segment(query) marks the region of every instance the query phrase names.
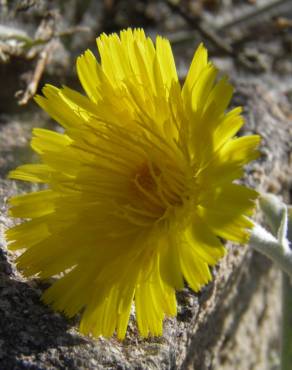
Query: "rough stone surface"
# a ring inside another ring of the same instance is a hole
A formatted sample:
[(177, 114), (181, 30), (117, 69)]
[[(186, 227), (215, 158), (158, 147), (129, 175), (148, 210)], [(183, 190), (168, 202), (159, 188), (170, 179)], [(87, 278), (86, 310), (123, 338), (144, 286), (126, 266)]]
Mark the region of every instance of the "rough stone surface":
[[(72, 86), (76, 81), (73, 59), (88, 46), (94, 50), (94, 38), (101, 32), (109, 32), (127, 27), (144, 26), (151, 35), (166, 34), (172, 39), (179, 75), (183, 79), (194, 50), (202, 36), (178, 15), (171, 12), (164, 0), (110, 1), (72, 0), (68, 1), (28, 0), (0, 0), (0, 27), (0, 54), (0, 78), (3, 87), (0, 92), (0, 327), (0, 370), (29, 369), (39, 370), (54, 369), (130, 369), (261, 370), (279, 370), (280, 272), (266, 259), (246, 247), (228, 245), (229, 253), (213, 271), (214, 280), (197, 295), (186, 289), (178, 294), (179, 312), (177, 318), (165, 321), (163, 338), (139, 339), (132, 319), (125, 342), (101, 339), (93, 340), (78, 333), (78, 319), (68, 320), (41, 303), (40, 297), (47, 284), (31, 279), (24, 279), (14, 266), (16, 254), (7, 251), (3, 231), (13, 224), (7, 215), (7, 197), (35, 187), (13, 182), (5, 179), (9, 170), (22, 163), (30, 162), (34, 157), (28, 146), (31, 128), (39, 125), (52, 126), (52, 122), (30, 106), (20, 109), (16, 104), (15, 93), (24, 93), (31, 82), (46, 45), (52, 42), (40, 85), (49, 82), (58, 85), (65, 83)], [(215, 32), (225, 40), (230, 40), (236, 52), (241, 52), (262, 64), (264, 72), (259, 75), (245, 68), (238, 68), (238, 61), (218, 48), (207, 38), (206, 42), (216, 64), (222, 71), (232, 76), (236, 87), (234, 105), (243, 105), (247, 124), (241, 134), (260, 133), (263, 138), (261, 159), (248, 166), (245, 182), (261, 191), (269, 191), (282, 196), (288, 201), (291, 194), (292, 80), (291, 76), (292, 32), (275, 25), (276, 16), (286, 17), (291, 9), (291, 1), (260, 0), (254, 1), (199, 1), (181, 1), (182, 6), (194, 5), (187, 12), (216, 27)], [(21, 33), (31, 44), (23, 43), (18, 37)], [(14, 37), (7, 39), (2, 31), (14, 33)], [(37, 39), (44, 42), (34, 44)], [(254, 8), (262, 9), (257, 13)]]
[[(132, 319), (126, 340), (122, 343), (114, 339), (107, 340), (103, 339), (94, 340), (80, 335), (77, 330), (78, 319), (68, 320), (41, 303), (40, 296), (46, 285), (35, 280), (24, 279), (16, 270), (13, 263), (17, 254), (7, 251), (2, 232), (13, 223), (7, 215), (6, 198), (25, 189), (24, 185), (5, 179), (7, 172), (17, 164), (31, 160), (32, 152), (27, 148), (31, 128), (45, 121), (44, 117), (30, 113), (7, 120), (1, 115), (0, 130), (1, 219), (0, 284), (0, 369), (195, 369), (199, 370), (216, 369), (222, 370), (237, 369), (242, 370), (253, 369), (258, 370), (277, 369), (280, 307), (280, 274), (267, 259), (251, 251), (247, 246), (228, 246), (229, 253), (213, 271), (214, 281), (202, 290), (201, 294), (194, 294), (186, 288), (183, 292), (178, 293), (179, 313), (176, 319), (165, 320), (164, 337), (142, 340), (138, 336)], [(264, 85), (238, 82), (234, 103), (243, 105), (247, 124), (241, 134), (260, 133), (263, 138), (261, 158), (248, 167), (245, 182), (261, 190), (267, 190), (287, 196), (291, 185), (291, 139), (292, 122), (288, 120), (289, 106), (285, 96), (274, 97)]]

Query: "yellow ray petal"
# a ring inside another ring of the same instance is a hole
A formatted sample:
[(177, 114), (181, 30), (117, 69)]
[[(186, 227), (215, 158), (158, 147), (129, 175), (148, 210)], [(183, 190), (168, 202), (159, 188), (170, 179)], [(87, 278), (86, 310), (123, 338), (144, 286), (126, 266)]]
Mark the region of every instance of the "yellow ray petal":
[(199, 174), (199, 178), (202, 183), (210, 183), (218, 185), (229, 182), (235, 179), (242, 177), (243, 173), (243, 166), (252, 160), (257, 159), (260, 153), (257, 149), (260, 142), (260, 136), (256, 135), (249, 136), (231, 140), (226, 143), (215, 155), (210, 161), (206, 167), (201, 170)]
[(26, 164), (28, 165), (24, 165), (17, 167), (18, 168), (9, 172), (9, 178), (19, 180), (34, 182), (44, 183), (49, 182), (51, 174), (52, 169), (47, 165), (45, 164)]
[(208, 227), (208, 223), (204, 222), (197, 216), (195, 216), (193, 225), (185, 230), (181, 237), (181, 246), (179, 254), (179, 259), (180, 257), (182, 271), (184, 276), (191, 288), (195, 291), (199, 291), (203, 285), (207, 284), (211, 280), (211, 276), (208, 265), (215, 265), (219, 259), (223, 257), (225, 253), (225, 249), (217, 237), (213, 234), (212, 230)]
[(27, 194), (16, 196), (10, 199), (9, 203), (11, 207), (9, 211), (10, 215), (14, 217), (31, 218), (35, 218), (50, 214), (50, 213), (54, 212), (55, 206), (55, 200), (60, 196), (53, 191), (48, 189), (49, 190), (44, 190)]
[(231, 98), (233, 94), (233, 88), (226, 77), (221, 79), (218, 83), (216, 83), (214, 87), (210, 92), (206, 101), (204, 109), (204, 113), (203, 120), (207, 122), (211, 125), (215, 125), (218, 120), (227, 108), (230, 102)]
[(34, 136), (31, 142), (31, 146), (37, 153), (41, 154), (45, 152), (60, 152), (66, 147), (72, 144), (72, 140), (66, 135), (55, 132), (47, 129), (35, 128), (33, 131)]
[(29, 248), (50, 236), (50, 233), (48, 229), (48, 226), (45, 219), (38, 218), (15, 226), (11, 229), (7, 230), (5, 234), (7, 239), (9, 242), (9, 250), (15, 250), (25, 248)]
[(168, 40), (158, 36), (156, 39), (156, 52), (157, 58), (162, 74), (162, 78), (163, 82), (167, 88), (169, 90), (173, 82), (177, 82), (178, 80), (175, 63), (173, 56), (173, 55), (170, 44)]
[(181, 271), (180, 261), (179, 256), (179, 238), (176, 237), (176, 235), (169, 235), (169, 237), (164, 239), (160, 241), (160, 271), (162, 279), (170, 286), (172, 286), (178, 289), (182, 289), (184, 285), (183, 282), (183, 277)]
[(74, 112), (70, 106), (68, 106), (60, 94), (60, 89), (57, 88), (51, 85), (46, 85), (42, 90), (44, 96), (36, 95), (34, 99), (38, 105), (42, 108), (55, 120), (59, 123), (65, 128), (72, 127), (79, 127), (82, 121), (82, 117), (78, 116), (78, 111)]
[(202, 45), (204, 44), (200, 44), (195, 53), (189, 70), (182, 90), (182, 95), (185, 102), (190, 99), (190, 95), (194, 85), (203, 71), (206, 67), (208, 63), (208, 56), (207, 49)]
[(78, 57), (76, 65), (78, 76), (81, 83), (86, 93), (91, 100), (96, 103), (100, 99), (100, 95), (98, 91), (99, 80), (99, 76), (98, 69), (99, 67), (95, 57), (91, 51), (87, 50), (84, 54)]
[(238, 212), (215, 210), (208, 209), (203, 207), (199, 206), (197, 211), (200, 216), (208, 225), (213, 232), (217, 235), (228, 240), (242, 243), (246, 243), (249, 239), (250, 231), (253, 226), (253, 222), (243, 215)]
[(233, 211), (235, 215), (240, 214), (251, 215), (255, 207), (255, 201), (258, 196), (257, 192), (244, 186), (230, 183), (231, 184), (226, 184), (222, 187), (216, 187), (209, 191), (202, 193), (199, 202), (203, 207), (216, 210), (232, 212)]

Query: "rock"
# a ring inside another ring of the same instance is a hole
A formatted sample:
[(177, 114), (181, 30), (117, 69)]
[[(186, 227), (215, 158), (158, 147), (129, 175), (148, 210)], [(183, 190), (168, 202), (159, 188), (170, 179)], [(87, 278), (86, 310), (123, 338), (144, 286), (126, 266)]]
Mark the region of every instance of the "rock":
[[(35, 160), (28, 144), (32, 127), (53, 124), (31, 105), (16, 111), (15, 92), (20, 89), (25, 90), (45, 45), (32, 45), (27, 48), (14, 37), (13, 42), (2, 37), (4, 33), (14, 29), (14, 35), (24, 34), (28, 42), (40, 39), (49, 41), (53, 37), (57, 44), (44, 71), (47, 75), (46, 82), (60, 84), (73, 78), (71, 64), (76, 55), (87, 46), (93, 47), (95, 37), (101, 31), (109, 31), (130, 25), (153, 25), (148, 29), (151, 35), (161, 32), (178, 30), (178, 18), (183, 23), (178, 15), (170, 14), (164, 17), (158, 9), (166, 8), (164, 1), (152, 2), (146, 6), (144, 1), (137, 1), (129, 13), (129, 3), (123, 0), (118, 2), (109, 1), (101, 2), (75, 0), (68, 2), (50, 2), (43, 0), (26, 0), (10, 1), (0, 0), (0, 23), (5, 27), (0, 29), (0, 75), (3, 88), (0, 93), (0, 111), (8, 114), (0, 114), (0, 361), (0, 370), (25, 369), (182, 369), (193, 368), (197, 370), (272, 370), (279, 369), (280, 304), (281, 274), (266, 258), (253, 252), (246, 246), (228, 245), (229, 253), (213, 271), (214, 281), (196, 295), (187, 288), (177, 294), (179, 305), (177, 318), (165, 320), (163, 338), (139, 339), (132, 319), (125, 342), (102, 338), (95, 340), (78, 334), (78, 319), (68, 320), (60, 314), (54, 312), (40, 301), (40, 296), (46, 285), (36, 280), (23, 278), (14, 265), (16, 254), (7, 250), (3, 232), (14, 223), (7, 215), (7, 197), (34, 188), (34, 185), (26, 185), (7, 180), (8, 171), (20, 164)], [(261, 191), (271, 191), (289, 200), (292, 178), (291, 159), (292, 110), (286, 98), (291, 98), (291, 80), (287, 74), (290, 70), (289, 58), (280, 47), (279, 38), (272, 35), (270, 41), (260, 44), (259, 38), (264, 36), (264, 32), (256, 32), (260, 36), (255, 39), (253, 28), (242, 22), (239, 28), (236, 24), (223, 32), (230, 36), (234, 27), (238, 36), (233, 36), (233, 40), (240, 40), (246, 33), (253, 36), (246, 46), (261, 46), (270, 56), (270, 70), (275, 62), (282, 75), (281, 85), (273, 73), (257, 76), (244, 70), (235, 70), (232, 60), (221, 53), (217, 57), (218, 63), (228, 74), (232, 73), (237, 92), (233, 101), (235, 105), (243, 105), (247, 124), (241, 134), (259, 133), (263, 137), (261, 158), (247, 167), (245, 182)], [(188, 48), (186, 44), (173, 46), (183, 67), (180, 75), (184, 76), (186, 69), (185, 59), (192, 57), (194, 45), (199, 42), (197, 35)], [(244, 6), (250, 13), (253, 8), (241, 1), (235, 8), (240, 17)], [(206, 19), (212, 25), (216, 19), (225, 22), (222, 12), (216, 17), (208, 13)], [(270, 28), (251, 17), (252, 22), (261, 30)], [(89, 33), (83, 34), (79, 28), (90, 27)], [(283, 43), (289, 53), (289, 41)], [(78, 26), (68, 38), (72, 27)], [(191, 39), (196, 33), (191, 30)]]
[[(40, 301), (41, 292), (44, 288), (44, 284), (32, 279), (24, 279), (14, 267), (15, 254), (7, 251), (3, 234), (4, 229), (11, 226), (12, 222), (7, 215), (6, 201), (8, 197), (24, 190), (23, 185), (6, 179), (7, 171), (21, 162), (26, 162), (31, 153), (27, 146), (31, 127), (43, 120), (34, 114), (33, 118), (23, 115), (15, 118), (11, 117), (0, 125), (0, 150), (2, 154), (0, 163), (1, 185), (1, 214), (0, 293), (0, 369), (181, 369), (192, 368), (200, 370), (214, 369), (218, 370), (272, 369), (270, 363), (278, 361), (278, 356), (280, 305), (280, 273), (267, 259), (253, 252), (246, 246), (228, 245), (229, 253), (214, 270), (214, 281), (203, 289), (200, 294), (195, 294), (187, 288), (177, 294), (179, 305), (179, 313), (176, 319), (165, 319), (163, 338), (142, 339), (138, 337), (133, 320), (131, 320), (127, 337), (123, 343), (113, 339), (108, 340), (101, 338), (96, 340), (80, 335), (77, 330), (78, 319), (70, 320), (54, 312)], [(281, 108), (287, 105), (284, 95), (274, 97), (265, 85), (238, 82), (234, 103), (243, 105), (246, 119), (246, 125), (242, 133), (260, 133), (264, 139), (262, 145), (264, 155), (257, 161), (248, 166), (245, 182), (262, 191), (274, 189), (277, 193), (287, 197), (291, 184), (291, 166), (289, 155), (291, 148), (291, 128), (292, 122), (287, 119), (287, 111)]]

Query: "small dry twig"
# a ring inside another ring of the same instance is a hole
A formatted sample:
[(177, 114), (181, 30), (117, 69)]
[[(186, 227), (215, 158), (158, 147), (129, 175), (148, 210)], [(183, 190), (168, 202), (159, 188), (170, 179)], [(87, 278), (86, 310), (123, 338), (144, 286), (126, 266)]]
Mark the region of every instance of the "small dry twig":
[[(11, 40), (20, 42), (20, 50), (25, 49), (28, 51), (25, 55), (26, 59), (33, 59), (37, 56), (37, 61), (30, 80), (25, 89), (20, 91), (16, 92), (15, 96), (19, 99), (18, 102), (19, 105), (26, 105), (35, 94), (37, 90), (40, 80), (45, 70), (49, 57), (56, 45), (55, 40), (79, 32), (89, 32), (89, 27), (72, 27), (60, 32), (52, 32), (33, 39), (25, 35), (20, 35), (13, 33), (2, 37), (3, 41), (7, 41)], [(40, 45), (44, 45), (41, 51), (37, 48), (34, 47)], [(1, 44), (0, 46), (0, 58), (1, 56)]]
[(19, 105), (23, 105), (27, 104), (30, 99), (34, 96), (36, 92), (41, 78), (47, 64), (48, 59), (50, 55), (54, 48), (54, 44), (51, 40), (44, 48), (39, 55), (31, 80), (27, 85), (25, 92), (21, 91), (16, 94), (17, 96), (22, 95), (22, 96), (18, 102)]

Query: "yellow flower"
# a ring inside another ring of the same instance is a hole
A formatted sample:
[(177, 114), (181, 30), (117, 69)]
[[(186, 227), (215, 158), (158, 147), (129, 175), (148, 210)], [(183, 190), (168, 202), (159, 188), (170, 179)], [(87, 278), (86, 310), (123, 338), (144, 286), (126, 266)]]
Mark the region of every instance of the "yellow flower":
[(59, 89), (50, 85), (44, 87), (42, 96), (37, 96), (35, 100), (49, 115), (63, 126), (64, 134), (42, 129), (35, 129), (31, 145), (41, 159), (40, 163), (23, 165), (10, 173), (10, 178), (48, 184), (46, 189), (12, 198), (10, 212), (14, 218), (27, 218), (25, 222), (7, 231), (11, 249), (26, 249), (16, 262), (26, 276), (36, 275), (44, 279), (55, 275), (59, 278), (44, 294), (44, 301), (71, 317), (82, 310), (80, 332), (109, 337), (116, 331), (117, 338), (124, 339), (133, 300), (138, 328), (142, 336), (161, 335), (164, 316), (176, 316), (175, 290), (184, 288), (184, 279), (196, 293), (212, 279), (209, 266), (214, 266), (226, 251), (218, 237), (242, 243), (247, 241), (252, 223), (247, 217), (252, 214), (257, 192), (232, 182), (243, 175), (243, 165), (257, 157), (258, 136), (233, 137), (243, 124), (240, 107), (226, 112), (233, 90), (227, 79), (216, 80), (217, 70), (207, 59), (207, 52), (203, 45), (198, 46), (184, 85), (180, 86), (169, 41), (158, 36), (155, 44), (140, 30), (128, 29), (117, 34), (101, 35), (97, 40), (101, 63), (88, 49), (77, 61), (77, 73), (87, 96), (65, 87)]

